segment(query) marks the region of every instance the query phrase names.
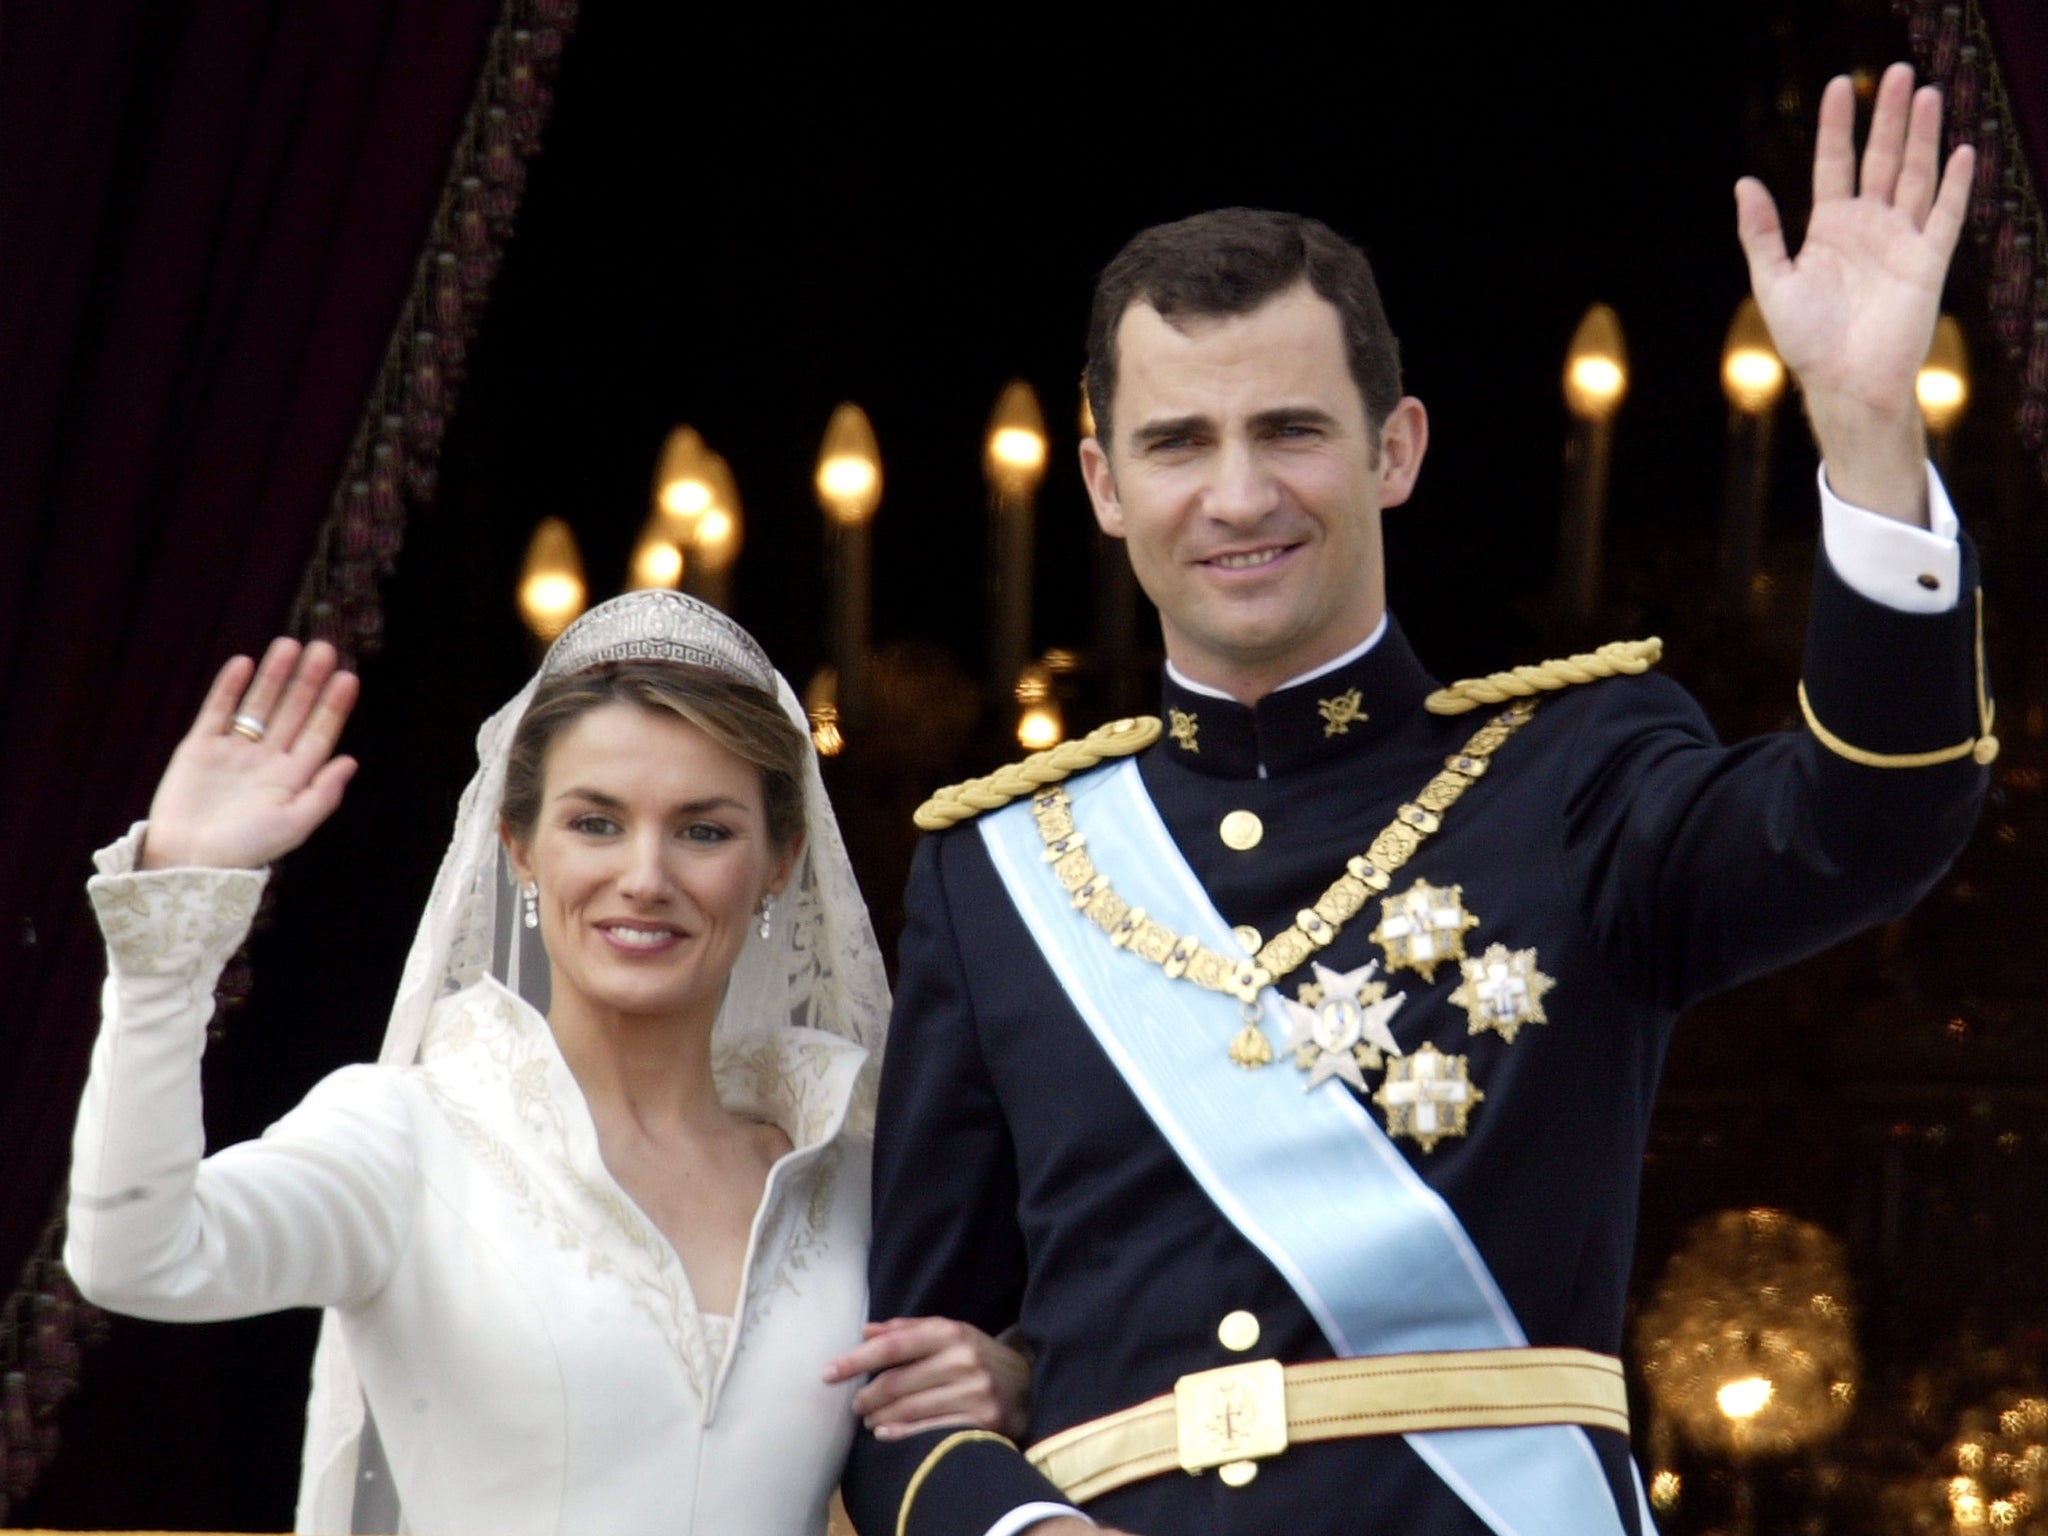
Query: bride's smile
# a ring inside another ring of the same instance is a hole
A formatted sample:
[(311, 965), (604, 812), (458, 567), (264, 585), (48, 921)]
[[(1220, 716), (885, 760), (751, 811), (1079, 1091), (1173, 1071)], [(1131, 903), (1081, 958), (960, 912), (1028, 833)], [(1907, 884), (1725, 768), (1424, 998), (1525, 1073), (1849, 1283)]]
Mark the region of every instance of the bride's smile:
[(529, 840), (511, 843), (522, 877), (536, 885), (541, 932), (553, 964), (553, 1013), (678, 1016), (708, 1027), (734, 961), (758, 917), (761, 900), (783, 884), (793, 855), (772, 846), (758, 769), (690, 723), (632, 704), (612, 703), (589, 711), (565, 729), (548, 754), (541, 814)]

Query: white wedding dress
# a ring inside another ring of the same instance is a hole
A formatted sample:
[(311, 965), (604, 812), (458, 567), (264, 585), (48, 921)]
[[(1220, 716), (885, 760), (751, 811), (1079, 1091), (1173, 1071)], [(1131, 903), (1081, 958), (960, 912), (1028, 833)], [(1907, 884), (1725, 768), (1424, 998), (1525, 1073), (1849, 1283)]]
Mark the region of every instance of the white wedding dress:
[(256, 871), (133, 871), (135, 833), (102, 854), (90, 890), (110, 951), (103, 1020), (76, 1135), (66, 1262), (86, 1295), (115, 1310), (162, 1320), (213, 1320), (305, 1305), (331, 1308), (403, 1499), (405, 1528), (422, 1536), (816, 1536), (853, 1430), (849, 1386), (824, 1386), (824, 1363), (858, 1341), (864, 1316), (870, 1146), (847, 1122), (866, 1050), (839, 1035), (794, 1025), (715, 1048), (719, 1087), (728, 1106), (779, 1124), (795, 1148), (773, 1167), (749, 1242), (738, 1313), (728, 1322), (699, 1313), (676, 1253), (605, 1170), (589, 1112), (542, 1016), (488, 974), (431, 1005), (413, 1063), (345, 1067), (260, 1138), (203, 1158), (199, 1063), (219, 969), (244, 937), (265, 877)]

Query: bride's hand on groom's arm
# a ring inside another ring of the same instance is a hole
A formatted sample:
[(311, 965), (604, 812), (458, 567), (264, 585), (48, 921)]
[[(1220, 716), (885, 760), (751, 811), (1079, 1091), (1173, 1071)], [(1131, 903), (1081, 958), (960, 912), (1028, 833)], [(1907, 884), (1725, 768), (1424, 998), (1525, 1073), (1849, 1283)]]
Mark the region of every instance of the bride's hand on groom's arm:
[(879, 1439), (894, 1439), (947, 1425), (981, 1428), (1019, 1439), (1028, 1427), (1030, 1370), (1026, 1357), (970, 1325), (947, 1318), (923, 1317), (868, 1323), (861, 1345), (832, 1361), (823, 1378), (833, 1384), (865, 1375), (872, 1377), (853, 1397), (854, 1409)]
[(152, 802), (139, 867), (259, 868), (299, 846), (336, 808), (357, 763), (333, 753), (358, 693), (357, 677), (339, 668), (335, 648), (320, 641), (302, 649), (295, 640), (280, 637), (270, 645), (260, 664), (238, 655), (224, 665), (160, 780)]

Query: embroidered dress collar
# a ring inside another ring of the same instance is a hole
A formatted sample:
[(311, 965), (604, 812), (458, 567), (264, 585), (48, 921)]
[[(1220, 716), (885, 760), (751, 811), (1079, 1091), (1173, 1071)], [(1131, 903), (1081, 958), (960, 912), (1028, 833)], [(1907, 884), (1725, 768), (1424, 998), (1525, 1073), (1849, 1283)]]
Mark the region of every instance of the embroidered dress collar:
[[(867, 1051), (843, 1037), (801, 1026), (789, 1026), (762, 1040), (719, 1047), (712, 1065), (721, 1101), (734, 1112), (772, 1122), (788, 1136), (795, 1152), (813, 1151), (832, 1141), (843, 1128)], [(478, 1002), (499, 1018), (521, 1045), (522, 1067), (515, 1069), (514, 1096), (530, 1095), (541, 1084), (517, 1080), (544, 1074), (549, 1089), (582, 1109), (578, 1130), (588, 1134), (588, 1155), (596, 1157), (595, 1130), (581, 1093), (544, 1018), (529, 1004), (488, 975), (435, 1008), (422, 1041), (421, 1060), (429, 1064), (474, 1046), (478, 1030), (463, 1001)]]
[(1163, 715), (1167, 729), (1157, 749), (1197, 772), (1221, 778), (1249, 778), (1288, 772), (1368, 748), (1407, 717), (1437, 684), (1411, 650), (1398, 624), (1389, 619), (1384, 633), (1351, 660), (1283, 686), (1249, 706), (1191, 685), (1168, 668), (1163, 685)]
[(545, 1020), (530, 1004), (489, 976), (438, 1002), (427, 1019), (417, 1071), (462, 1142), (530, 1220), (551, 1233), (557, 1248), (585, 1250), (595, 1273), (610, 1273), (666, 1335), (709, 1423), (734, 1360), (735, 1345), (777, 1299), (788, 1269), (801, 1267), (815, 1242), (839, 1159), (830, 1154), (851, 1109), (866, 1049), (839, 1036), (792, 1024), (764, 1039), (719, 1050), (713, 1064), (721, 1099), (731, 1110), (773, 1121), (788, 1135), (793, 1148), (772, 1167), (751, 1231), (737, 1310), (728, 1327), (707, 1326), (674, 1249), (609, 1173), (586, 1101)]

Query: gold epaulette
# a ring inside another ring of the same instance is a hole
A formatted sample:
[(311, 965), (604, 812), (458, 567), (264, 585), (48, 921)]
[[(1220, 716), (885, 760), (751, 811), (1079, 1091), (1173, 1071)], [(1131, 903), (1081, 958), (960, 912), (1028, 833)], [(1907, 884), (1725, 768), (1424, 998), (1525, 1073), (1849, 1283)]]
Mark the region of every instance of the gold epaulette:
[(1618, 675), (1638, 675), (1657, 663), (1662, 654), (1662, 640), (1654, 637), (1641, 640), (1610, 642), (1591, 652), (1458, 681), (1429, 695), (1424, 702), (1429, 713), (1454, 716), (1484, 705), (1492, 705)]
[(1066, 741), (984, 776), (939, 789), (914, 812), (913, 820), (921, 830), (939, 831), (1093, 767), (1108, 759), (1131, 755), (1153, 744), (1163, 729), (1156, 715), (1110, 721), (1078, 739)]

